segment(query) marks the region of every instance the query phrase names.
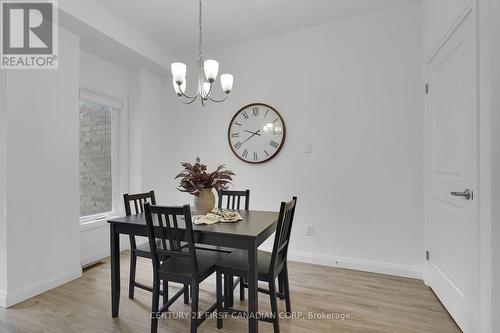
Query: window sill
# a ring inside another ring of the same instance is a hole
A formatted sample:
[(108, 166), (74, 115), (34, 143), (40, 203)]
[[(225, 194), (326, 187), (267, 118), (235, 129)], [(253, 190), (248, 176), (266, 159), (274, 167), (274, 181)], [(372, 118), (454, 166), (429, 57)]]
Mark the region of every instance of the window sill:
[(95, 220), (86, 221), (84, 222), (80, 222), (80, 230), (81, 232), (86, 231), (88, 231), (101, 228), (107, 226), (107, 221), (112, 218), (117, 217), (119, 216), (117, 215), (111, 215), (104, 217), (95, 219)]

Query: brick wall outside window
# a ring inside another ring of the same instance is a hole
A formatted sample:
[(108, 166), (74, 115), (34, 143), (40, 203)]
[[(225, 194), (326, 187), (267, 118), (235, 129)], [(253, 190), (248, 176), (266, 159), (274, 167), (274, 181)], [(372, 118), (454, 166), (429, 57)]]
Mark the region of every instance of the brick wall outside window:
[(87, 216), (112, 211), (112, 149), (111, 145), (112, 131), (112, 108), (104, 105), (82, 101), (80, 104), (80, 206), (80, 216)]

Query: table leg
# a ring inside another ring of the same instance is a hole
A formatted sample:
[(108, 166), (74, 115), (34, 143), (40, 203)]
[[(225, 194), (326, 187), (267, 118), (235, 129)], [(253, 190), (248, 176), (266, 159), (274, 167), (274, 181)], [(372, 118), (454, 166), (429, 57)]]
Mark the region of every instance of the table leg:
[(258, 312), (258, 285), (257, 256), (257, 246), (253, 241), (248, 248), (248, 262), (249, 266), (248, 287), (248, 297), (249, 333), (258, 333), (258, 322), (257, 318)]
[(117, 317), (119, 312), (120, 288), (120, 246), (119, 242), (120, 238), (120, 234), (116, 232), (116, 227), (112, 222), (110, 225), (110, 243), (111, 265), (111, 290), (112, 312), (112, 317)]

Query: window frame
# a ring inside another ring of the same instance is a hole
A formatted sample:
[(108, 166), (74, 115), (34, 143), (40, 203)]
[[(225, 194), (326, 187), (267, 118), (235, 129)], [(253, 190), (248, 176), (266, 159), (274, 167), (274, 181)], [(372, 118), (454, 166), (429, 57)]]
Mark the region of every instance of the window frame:
[[(124, 98), (117, 97), (110, 94), (107, 94), (91, 88), (81, 86), (79, 92), (79, 103), (82, 101), (104, 105), (111, 108), (111, 166), (112, 188), (112, 211), (79, 217), (79, 221), (81, 228), (86, 230), (105, 225), (108, 219), (117, 216), (123, 215), (124, 211), (121, 198), (121, 194), (126, 192), (128, 185), (128, 144), (127, 134), (128, 126), (128, 119), (127, 104)], [(81, 109), (79, 104), (78, 111)]]

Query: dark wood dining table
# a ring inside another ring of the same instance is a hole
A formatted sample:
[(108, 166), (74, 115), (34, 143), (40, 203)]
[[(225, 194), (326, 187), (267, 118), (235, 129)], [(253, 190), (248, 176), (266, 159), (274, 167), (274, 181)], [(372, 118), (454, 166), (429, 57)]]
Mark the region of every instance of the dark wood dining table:
[[(258, 248), (276, 229), (279, 212), (253, 211), (243, 211), (238, 211), (242, 217), (242, 221), (231, 223), (218, 223), (210, 225), (193, 225), (196, 243), (246, 250), (248, 254), (249, 271), (248, 282), (248, 332), (253, 333), (258, 333), (258, 300), (257, 257)], [(146, 221), (144, 213), (107, 220), (110, 226), (111, 268), (111, 285), (112, 317), (117, 317), (119, 313), (120, 291), (120, 234), (143, 236), (147, 237)], [(179, 228), (185, 230), (184, 222), (179, 220)]]

